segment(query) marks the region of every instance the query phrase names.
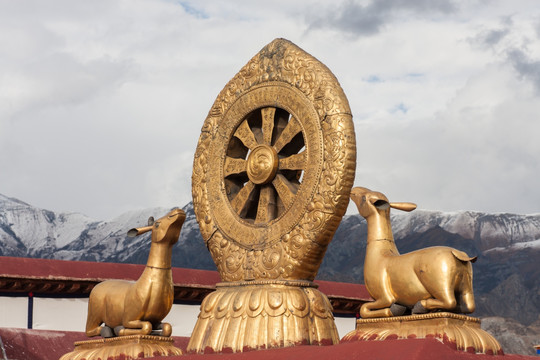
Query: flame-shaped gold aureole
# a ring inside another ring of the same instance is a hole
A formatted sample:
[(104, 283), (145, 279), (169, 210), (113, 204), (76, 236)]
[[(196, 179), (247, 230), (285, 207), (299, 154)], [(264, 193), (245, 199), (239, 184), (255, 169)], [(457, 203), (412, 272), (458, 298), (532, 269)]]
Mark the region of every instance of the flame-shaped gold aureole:
[[(329, 302), (312, 284), (328, 245), (346, 209), (354, 176), (356, 151), (354, 130), (348, 101), (334, 75), (320, 62), (287, 40), (276, 39), (265, 47), (240, 70), (219, 94), (204, 123), (195, 155), (192, 182), (193, 201), (202, 236), (215, 262), (224, 283), (204, 301), (198, 321), (188, 346), (189, 351), (203, 352), (207, 347), (214, 351), (286, 346), (298, 343), (334, 343), (338, 340)], [(305, 302), (306, 308), (299, 313), (291, 302)]]

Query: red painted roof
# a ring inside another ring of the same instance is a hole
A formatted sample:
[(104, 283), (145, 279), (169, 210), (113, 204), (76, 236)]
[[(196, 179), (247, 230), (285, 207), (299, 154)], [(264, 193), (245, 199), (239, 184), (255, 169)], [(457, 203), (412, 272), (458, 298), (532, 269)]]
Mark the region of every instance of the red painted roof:
[[(111, 279), (137, 280), (144, 269), (144, 265), (112, 263), (105, 263), (43, 259), (11, 257), (0, 257), (0, 276), (21, 277), (19, 278), (48, 279), (90, 280), (99, 281)], [(200, 270), (177, 268), (173, 268), (173, 278), (175, 283), (179, 283), (185, 285), (191, 285), (214, 286), (216, 282), (220, 281), (219, 274), (214, 271)]]
[(359, 299), (365, 301), (371, 301), (373, 300), (370, 296), (364, 284), (357, 284), (337, 282), (326, 281), (318, 280), (314, 280), (319, 286), (319, 290), (325, 294), (330, 297), (332, 296), (353, 299)]
[[(11, 257), (0, 257), (0, 277), (53, 280), (80, 280), (101, 281), (109, 279), (137, 280), (144, 269), (144, 265), (87, 262)], [(221, 281), (219, 274), (215, 271), (189, 269), (183, 268), (172, 268), (174, 285), (195, 287), (214, 288), (216, 283)], [(321, 291), (330, 297), (337, 297), (345, 299), (354, 299), (362, 301), (370, 301), (371, 299), (364, 285), (326, 281), (315, 281)]]
[[(326, 360), (330, 359), (341, 360), (362, 360), (366, 359), (389, 360), (399, 359), (416, 360), (451, 360), (455, 359), (472, 360), (534, 360), (538, 357), (519, 355), (493, 355), (474, 354), (457, 351), (435, 339), (407, 339), (405, 340), (395, 340), (352, 342), (329, 346), (300, 346), (278, 349), (263, 350), (232, 354), (205, 354), (201, 355), (189, 354), (183, 356), (165, 357), (155, 357), (154, 360), (246, 360), (250, 359), (263, 360), (293, 360), (307, 358), (311, 360)], [(6, 353), (7, 358), (14, 359), (51, 360), (57, 360), (60, 356), (73, 350), (75, 341), (88, 340), (82, 332), (70, 332), (39, 330), (13, 329), (0, 328), (0, 334)], [(176, 346), (185, 350), (188, 339), (181, 337), (174, 337)]]
[(213, 360), (272, 360), (276, 359), (285, 360), (307, 359), (312, 360), (364, 360), (368, 359), (385, 360), (434, 360), (531, 360), (537, 359), (536, 357), (521, 355), (490, 355), (469, 353), (455, 350), (434, 338), (427, 339), (412, 339), (356, 342), (325, 346), (299, 346), (277, 349), (263, 350), (232, 354), (206, 354), (202, 355), (194, 354), (188, 354), (183, 356), (167, 357), (155, 357), (154, 360)]

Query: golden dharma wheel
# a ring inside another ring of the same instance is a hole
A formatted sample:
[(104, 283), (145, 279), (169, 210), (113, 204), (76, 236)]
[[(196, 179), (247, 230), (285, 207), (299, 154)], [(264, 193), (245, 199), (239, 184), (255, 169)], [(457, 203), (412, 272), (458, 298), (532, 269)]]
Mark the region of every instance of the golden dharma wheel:
[(204, 124), (195, 156), (192, 187), (195, 212), (204, 239), (224, 281), (239, 281), (269, 279), (292, 279), (313, 280), (319, 267), (326, 248), (347, 206), (355, 168), (355, 142), (352, 118), (347, 99), (333, 74), (319, 61), (284, 39), (276, 39), (250, 60), (219, 94)]
[(219, 94), (204, 123), (194, 159), (192, 186), (194, 208), (201, 232), (223, 281), (203, 301), (198, 319), (187, 347), (189, 352), (224, 351), (290, 346), (298, 344), (322, 344), (339, 342), (330, 303), (313, 282), (327, 247), (347, 207), (355, 169), (355, 141), (352, 119), (347, 99), (333, 74), (316, 59), (286, 40), (276, 39), (250, 60)]

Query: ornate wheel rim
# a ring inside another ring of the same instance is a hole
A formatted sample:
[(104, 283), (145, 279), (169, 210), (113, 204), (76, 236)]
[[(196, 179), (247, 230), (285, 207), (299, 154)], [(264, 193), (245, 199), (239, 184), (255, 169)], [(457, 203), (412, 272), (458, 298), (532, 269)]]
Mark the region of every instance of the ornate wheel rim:
[(214, 202), (215, 208), (212, 212), (218, 227), (226, 237), (243, 247), (255, 249), (267, 247), (291, 230), (305, 211), (313, 191), (316, 187), (322, 167), (322, 135), (316, 111), (311, 102), (299, 91), (285, 83), (266, 83), (247, 92), (232, 104), (218, 130), (220, 141), (214, 141), (210, 153), (219, 159), (210, 165), (210, 182), (209, 193), (219, 193), (219, 201)]
[(285, 39), (276, 39), (261, 50), (234, 76), (218, 95), (204, 123), (195, 155), (192, 180), (193, 203), (201, 234), (224, 281), (251, 281), (259, 279), (314, 279), (327, 247), (347, 207), (355, 169), (355, 143), (354, 128), (348, 102), (335, 76), (316, 59)]

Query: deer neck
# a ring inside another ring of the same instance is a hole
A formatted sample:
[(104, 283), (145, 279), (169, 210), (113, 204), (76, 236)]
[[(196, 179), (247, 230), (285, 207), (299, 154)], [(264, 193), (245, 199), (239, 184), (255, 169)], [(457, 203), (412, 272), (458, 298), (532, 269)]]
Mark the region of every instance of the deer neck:
[(384, 255), (385, 256), (391, 256), (400, 255), (394, 241), (391, 225), (388, 217), (376, 215), (367, 219), (367, 239), (366, 260), (367, 262), (367, 257)]
[(159, 269), (170, 270), (171, 266), (172, 247), (173, 246), (165, 242), (158, 243), (152, 242), (147, 263), (147, 267), (155, 269)]

